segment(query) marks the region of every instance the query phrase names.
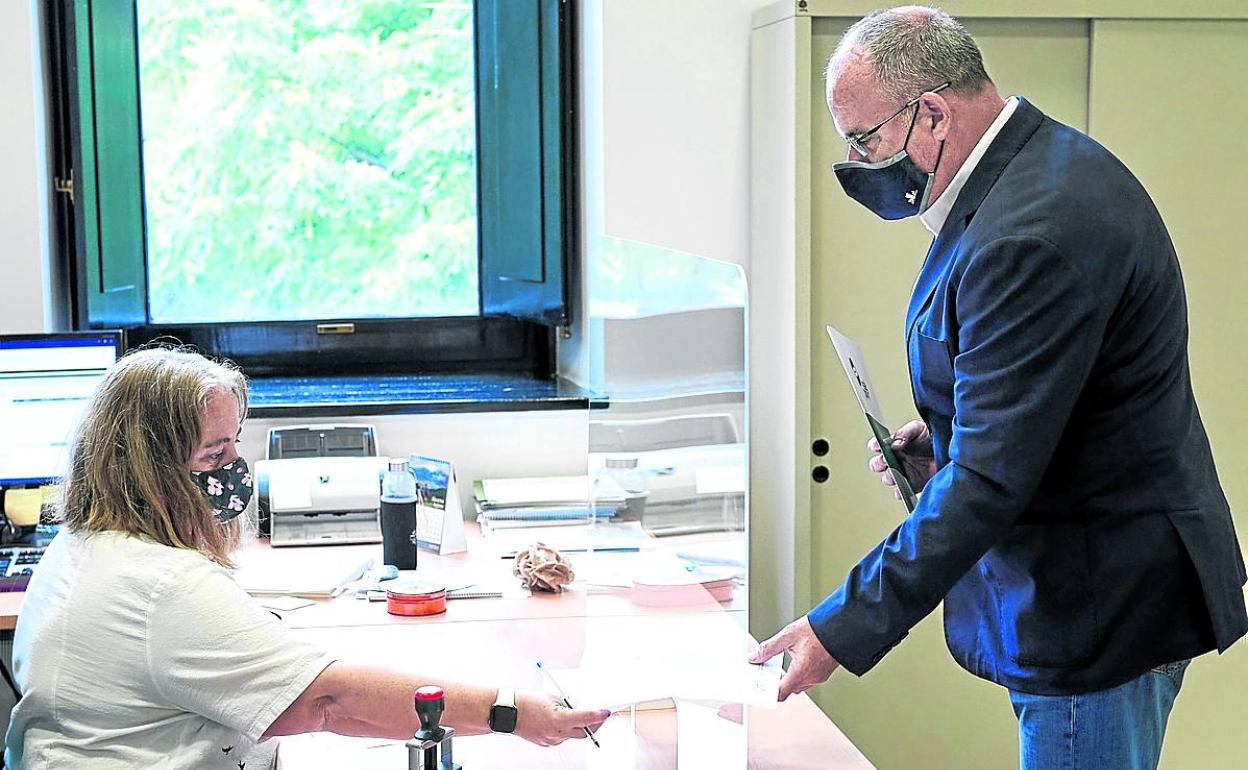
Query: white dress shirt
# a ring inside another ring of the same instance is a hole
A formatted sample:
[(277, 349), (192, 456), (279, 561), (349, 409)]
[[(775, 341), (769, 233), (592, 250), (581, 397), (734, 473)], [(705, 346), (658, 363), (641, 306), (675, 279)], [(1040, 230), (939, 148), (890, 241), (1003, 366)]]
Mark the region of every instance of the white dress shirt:
[(920, 214), (920, 218), (927, 229), (935, 236), (941, 230), (963, 186), (995, 138), (1013, 113), (1018, 103), (1018, 97), (1013, 96), (1008, 99), (996, 118), (980, 139), (941, 195)]

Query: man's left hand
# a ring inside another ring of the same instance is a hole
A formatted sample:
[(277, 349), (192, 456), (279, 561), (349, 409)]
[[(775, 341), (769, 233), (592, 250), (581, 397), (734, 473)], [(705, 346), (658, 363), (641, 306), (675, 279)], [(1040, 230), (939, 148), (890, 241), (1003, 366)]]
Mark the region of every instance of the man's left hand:
[(778, 701), (783, 701), (793, 694), (802, 692), (827, 680), (840, 664), (828, 653), (816, 636), (807, 618), (803, 616), (791, 623), (771, 638), (765, 640), (749, 658), (749, 663), (760, 664), (785, 651), (790, 652), (791, 662), (787, 671), (780, 681)]

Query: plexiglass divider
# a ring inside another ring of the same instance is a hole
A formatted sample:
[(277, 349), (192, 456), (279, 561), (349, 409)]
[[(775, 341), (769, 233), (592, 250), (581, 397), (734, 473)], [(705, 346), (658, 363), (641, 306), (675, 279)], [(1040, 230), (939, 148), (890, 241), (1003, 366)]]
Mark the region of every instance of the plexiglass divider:
[[(589, 412), (586, 472), (595, 496), (595, 553), (580, 556), (578, 574), (585, 576), (588, 608), (580, 676), (589, 680), (581, 697), (609, 691), (636, 704), (629, 712), (637, 749), (650, 758), (598, 760), (591, 767), (652, 766), (655, 750), (670, 752), (671, 767), (696, 757), (725, 768), (746, 767), (746, 710), (739, 705), (766, 688), (743, 665), (750, 648), (747, 617), (747, 430), (745, 425), (747, 294), (744, 270), (738, 265), (631, 240), (601, 237), (587, 259), (587, 388), (594, 394)], [(631, 617), (608, 619), (596, 610), (623, 595), (629, 596)], [(650, 711), (670, 709), (665, 719), (652, 718)]]

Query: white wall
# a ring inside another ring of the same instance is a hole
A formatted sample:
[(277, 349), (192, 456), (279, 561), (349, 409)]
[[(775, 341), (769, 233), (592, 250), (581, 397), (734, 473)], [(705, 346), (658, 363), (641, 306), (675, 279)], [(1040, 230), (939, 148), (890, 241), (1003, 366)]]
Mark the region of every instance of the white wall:
[(0, 177), (0, 333), (41, 332), (53, 328), (45, 213), (49, 185), (45, 153), (43, 75), (38, 45), (36, 0), (6, 0), (0, 3)]

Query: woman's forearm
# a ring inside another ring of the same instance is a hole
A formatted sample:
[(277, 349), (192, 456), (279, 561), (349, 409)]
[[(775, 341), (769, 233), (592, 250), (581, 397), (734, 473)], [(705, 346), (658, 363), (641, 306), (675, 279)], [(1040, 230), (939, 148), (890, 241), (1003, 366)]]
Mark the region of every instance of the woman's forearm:
[(306, 732), (327, 731), (345, 735), (399, 739), (410, 738), (419, 726), (413, 703), (413, 693), (418, 686), (431, 685), (443, 688), (446, 693), (445, 709), (440, 723), (454, 727), (457, 733), (466, 735), (488, 733), (488, 712), (496, 696), (495, 689), (468, 685), (433, 676), (423, 676), (385, 668), (336, 662), (327, 667), (265, 732), (266, 737)]

